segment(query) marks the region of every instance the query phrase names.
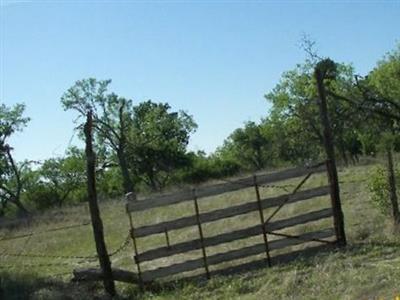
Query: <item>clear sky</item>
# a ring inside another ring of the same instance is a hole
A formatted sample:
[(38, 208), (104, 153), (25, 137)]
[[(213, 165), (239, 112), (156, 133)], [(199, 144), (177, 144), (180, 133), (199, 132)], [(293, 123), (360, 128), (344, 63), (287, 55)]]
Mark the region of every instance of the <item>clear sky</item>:
[[(23, 101), (27, 106), (26, 114), (32, 118), (27, 128), (12, 140), (18, 159), (42, 159), (62, 154), (72, 138), (75, 113), (62, 111), (60, 97), (76, 80), (91, 77), (113, 80), (111, 89), (120, 95), (138, 102), (150, 99), (170, 103), (174, 109), (183, 109), (192, 114), (199, 126), (190, 143), (190, 149), (212, 151), (234, 130), (248, 120), (257, 121), (266, 116), (269, 107), (263, 97), (278, 81), (282, 73), (304, 60), (305, 54), (297, 47), (304, 32), (318, 43), (318, 53), (342, 62), (352, 63), (360, 74), (368, 72), (385, 53), (393, 48), (400, 37), (400, 1), (164, 1), (1, 1), (0, 101), (9, 105)], [(75, 136), (71, 143), (78, 142)]]

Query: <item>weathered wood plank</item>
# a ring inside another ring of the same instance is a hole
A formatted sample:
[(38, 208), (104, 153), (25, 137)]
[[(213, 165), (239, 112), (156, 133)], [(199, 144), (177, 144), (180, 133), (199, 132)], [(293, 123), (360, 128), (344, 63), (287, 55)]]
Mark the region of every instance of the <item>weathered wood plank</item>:
[[(162, 247), (149, 250), (138, 255), (136, 258), (140, 262), (152, 260), (177, 254), (183, 253), (201, 248), (201, 242), (199, 238), (194, 240), (188, 241), (176, 244), (169, 247)], [(267, 232), (270, 232), (281, 229), (327, 218), (332, 216), (332, 212), (331, 208), (321, 210), (300, 215), (287, 219), (276, 221), (266, 225)], [(204, 238), (204, 246), (208, 247), (230, 242), (241, 239), (247, 238), (258, 235), (262, 233), (262, 227), (259, 225), (255, 225), (247, 228), (225, 233), (210, 237)]]
[[(209, 257), (208, 260), (210, 265), (218, 264), (224, 262), (242, 258), (262, 253), (265, 251), (265, 243), (260, 243), (255, 245), (250, 246), (239, 249), (217, 254)], [(304, 243), (310, 241), (313, 239), (321, 239), (330, 237), (334, 235), (334, 230), (330, 229), (315, 232), (307, 233), (302, 235), (298, 238), (286, 238), (275, 240), (269, 242), (269, 249), (270, 251), (279, 249)]]
[[(176, 193), (160, 195), (141, 200), (130, 202), (127, 203), (127, 211), (132, 212), (145, 210), (153, 208), (175, 204), (186, 201), (193, 200), (193, 196), (192, 189), (186, 189)], [(225, 183), (208, 186), (201, 186), (195, 189), (199, 200), (205, 197), (213, 196), (224, 193), (234, 191), (253, 186), (253, 176)], [(313, 168), (303, 167), (295, 168), (273, 173), (267, 174), (257, 175), (257, 180), (259, 185), (280, 181), (305, 175), (311, 172), (318, 173), (325, 171), (326, 167), (325, 164)]]
[(299, 215), (286, 219), (280, 220), (273, 222), (267, 224), (266, 226), (267, 232), (270, 232), (298, 225), (303, 224), (310, 222), (319, 220), (325, 218), (331, 217), (333, 215), (332, 208), (327, 208), (316, 211), (314, 211)]
[[(319, 245), (300, 250), (294, 251), (276, 256), (272, 258), (272, 264), (274, 265), (283, 263), (287, 263), (295, 260), (301, 258), (305, 259), (310, 258), (320, 253), (332, 250), (335, 247), (332, 245)], [(254, 261), (234, 266), (232, 266), (222, 269), (211, 271), (210, 274), (211, 277), (229, 275), (247, 272), (265, 268), (265, 259), (260, 259)], [(198, 275), (186, 277), (181, 280), (189, 281), (203, 279), (204, 275), (200, 274)]]
[[(197, 269), (203, 267), (203, 259), (199, 258), (179, 263), (149, 271), (143, 272), (142, 277), (144, 281), (152, 281), (155, 279)], [(208, 256), (207, 260), (209, 265), (213, 265), (258, 254), (265, 252), (265, 244), (262, 243), (254, 245), (238, 249), (232, 250), (226, 252)], [(331, 229), (324, 230), (308, 233), (301, 235), (297, 238), (287, 238), (271, 241), (269, 244), (269, 250), (275, 250), (312, 241), (312, 239), (321, 239), (330, 237), (334, 235), (334, 231)]]
[[(181, 218), (156, 224), (139, 227), (135, 229), (135, 237), (142, 237), (163, 232), (173, 230), (184, 228), (189, 226), (193, 226), (197, 224), (197, 220), (195, 215)], [(325, 186), (326, 187), (321, 187), (298, 192), (292, 195), (284, 195), (276, 197), (264, 199), (260, 202), (263, 209), (274, 207), (286, 202), (287, 204), (308, 199), (315, 197), (327, 195), (329, 192), (329, 187)], [(257, 202), (249, 202), (247, 203), (216, 210), (209, 212), (200, 214), (199, 216), (202, 224), (247, 213), (252, 212), (258, 209)]]

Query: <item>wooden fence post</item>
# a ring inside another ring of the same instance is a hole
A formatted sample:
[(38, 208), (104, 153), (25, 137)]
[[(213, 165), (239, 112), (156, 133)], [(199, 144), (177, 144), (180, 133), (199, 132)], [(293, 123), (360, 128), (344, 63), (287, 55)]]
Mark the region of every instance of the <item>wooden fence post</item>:
[(315, 68), (315, 75), (319, 97), (318, 106), (319, 106), (321, 122), (323, 127), (323, 134), (325, 151), (327, 156), (327, 170), (329, 179), (331, 200), (332, 207), (333, 211), (334, 225), (338, 246), (346, 246), (346, 238), (344, 226), (344, 218), (341, 204), (339, 183), (336, 165), (334, 144), (332, 131), (328, 114), (325, 86), (324, 85), (324, 81), (326, 74), (329, 70), (329, 65), (331, 61), (325, 60), (319, 63)]
[(198, 204), (196, 192), (196, 189), (193, 189), (194, 205), (195, 205), (196, 219), (198, 227), (199, 232), (203, 258), (205, 271), (206, 271), (206, 275), (207, 279), (210, 279), (210, 274), (208, 266), (207, 257), (206, 251), (204, 243), (204, 238), (201, 223), (200, 217)]
[(103, 281), (106, 292), (113, 298), (116, 294), (115, 286), (112, 274), (111, 263), (108, 255), (104, 238), (103, 225), (100, 215), (97, 199), (96, 185), (95, 168), (95, 154), (93, 150), (92, 140), (92, 128), (93, 126), (92, 113), (90, 110), (87, 114), (87, 120), (84, 126), (84, 130), (86, 146), (85, 150), (87, 163), (87, 186), (89, 206), (94, 237), (99, 261), (103, 276)]
[(394, 230), (399, 232), (400, 228), (400, 216), (396, 186), (396, 181), (393, 163), (393, 158), (392, 151), (391, 147), (387, 147), (386, 151), (387, 153), (387, 169), (388, 175), (387, 173), (390, 193), (390, 198), (392, 209), (392, 213), (394, 224)]
[[(132, 215), (131, 214), (127, 208), (127, 212), (129, 218), (130, 230), (130, 236), (132, 240), (134, 251), (134, 261), (137, 267), (138, 273), (138, 280), (140, 289), (143, 290), (144, 288), (144, 284), (142, 278), (140, 262), (138, 258), (137, 258), (139, 253), (138, 250), (137, 243), (135, 235), (135, 229), (133, 225)], [(136, 200), (136, 196), (134, 193), (130, 192), (126, 194), (127, 207), (128, 207), (128, 202), (130, 201), (134, 201)]]
[(253, 178), (254, 181), (254, 185), (256, 193), (258, 209), (259, 210), (260, 220), (262, 228), (263, 237), (265, 245), (265, 249), (267, 261), (268, 266), (271, 267), (271, 260), (269, 250), (268, 239), (266, 229), (266, 224), (265, 224), (263, 211), (261, 203), (261, 199), (257, 182), (256, 176), (255, 174)]

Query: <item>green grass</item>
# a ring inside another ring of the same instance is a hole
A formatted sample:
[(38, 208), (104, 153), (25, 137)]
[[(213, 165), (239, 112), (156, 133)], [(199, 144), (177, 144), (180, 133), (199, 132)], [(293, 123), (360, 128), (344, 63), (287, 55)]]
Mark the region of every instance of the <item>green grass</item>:
[[(394, 299), (394, 295), (400, 295), (400, 238), (392, 233), (390, 218), (382, 216), (370, 202), (366, 181), (372, 165), (342, 168), (339, 173), (346, 230), (349, 244), (346, 249), (322, 253), (312, 258), (300, 260), (291, 263), (242, 274), (225, 277), (216, 277), (204, 282), (178, 282), (174, 284), (161, 284), (153, 290), (140, 293), (135, 285), (117, 284), (119, 293), (124, 298), (155, 299), (351, 299)], [(0, 236), (13, 236), (36, 232), (31, 237), (0, 241), (0, 253), (1, 299), (50, 299), (89, 299), (102, 294), (101, 283), (80, 284), (70, 283), (71, 272), (74, 268), (96, 266), (96, 261), (62, 258), (66, 256), (91, 256), (95, 254), (91, 226), (83, 226), (60, 231), (45, 232), (53, 228), (83, 223), (88, 220), (88, 211), (85, 205), (50, 211), (37, 217), (31, 225), (0, 231)], [(122, 199), (100, 203), (105, 230), (106, 241), (109, 253), (118, 248), (127, 236), (129, 225)], [(173, 206), (134, 214), (134, 221), (137, 226), (173, 219), (194, 213), (193, 203), (189, 202)], [(254, 187), (236, 192), (224, 194), (199, 201), (201, 212), (254, 200)], [(203, 225), (206, 237), (259, 223), (258, 212)], [(328, 197), (320, 197), (284, 207), (274, 220), (330, 206)], [(201, 257), (201, 252), (197, 250), (167, 259), (162, 259), (142, 264), (145, 270), (188, 259)], [(125, 250), (112, 257), (112, 266), (136, 271), (132, 259), (132, 248), (130, 244)], [(198, 237), (196, 226), (170, 232), (171, 244)], [(207, 254), (216, 253), (262, 241), (260, 236), (207, 249)], [(285, 233), (298, 233), (332, 226), (330, 219), (284, 230)], [(164, 235), (139, 239), (139, 251), (166, 245)], [(316, 187), (326, 184), (326, 176), (321, 174), (312, 176), (304, 188)], [(261, 188), (262, 197), (266, 197), (286, 193), (280, 188)], [(20, 255), (41, 254), (63, 257), (58, 258), (44, 258), (20, 257)], [(299, 177), (279, 184), (294, 186), (300, 181)], [(274, 252), (273, 255), (304, 247), (298, 246)], [(265, 210), (265, 216), (269, 215), (272, 210)], [(233, 263), (225, 263), (220, 266), (227, 266)], [(17, 256), (6, 256), (13, 253)]]

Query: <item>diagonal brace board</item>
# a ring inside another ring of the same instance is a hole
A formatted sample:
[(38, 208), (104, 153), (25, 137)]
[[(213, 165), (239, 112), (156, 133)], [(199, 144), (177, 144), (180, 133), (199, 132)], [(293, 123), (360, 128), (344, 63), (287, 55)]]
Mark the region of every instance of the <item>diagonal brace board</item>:
[[(137, 201), (129, 201), (126, 208), (128, 212), (139, 211), (170, 205), (192, 200), (192, 189), (186, 189), (176, 193), (160, 195)], [(258, 175), (257, 180), (260, 185), (281, 181), (292, 178), (303, 176), (311, 172), (314, 173), (320, 173), (326, 171), (326, 167), (325, 164), (318, 164), (311, 167), (303, 167), (295, 168), (273, 173)], [(201, 198), (213, 196), (224, 193), (239, 190), (245, 188), (253, 187), (253, 176), (226, 183), (218, 184), (210, 186), (205, 186), (196, 188), (197, 196), (200, 201)]]
[[(135, 229), (135, 234), (136, 238), (165, 232), (165, 230), (174, 230), (196, 225), (197, 225), (197, 221), (196, 216), (189, 216), (170, 221), (162, 222), (157, 224), (139, 227)], [(329, 192), (329, 186), (321, 187), (298, 192), (292, 195), (284, 195), (276, 197), (264, 199), (260, 201), (261, 203), (262, 209), (278, 206), (282, 203), (292, 203), (316, 197), (327, 195)], [(209, 212), (200, 214), (199, 216), (201, 224), (235, 216), (252, 212), (258, 210), (258, 205), (256, 201), (216, 210)]]
[[(136, 260), (140, 262), (148, 261), (199, 249), (202, 247), (200, 238), (193, 240), (176, 244), (169, 247), (163, 247), (152, 249), (137, 255)], [(332, 209), (330, 208), (320, 210), (311, 212), (286, 219), (273, 222), (268, 224), (268, 233), (290, 227), (327, 218), (332, 217)], [(243, 229), (204, 238), (203, 241), (205, 247), (215, 246), (221, 244), (243, 239), (262, 234), (262, 228), (260, 225), (256, 225)]]

